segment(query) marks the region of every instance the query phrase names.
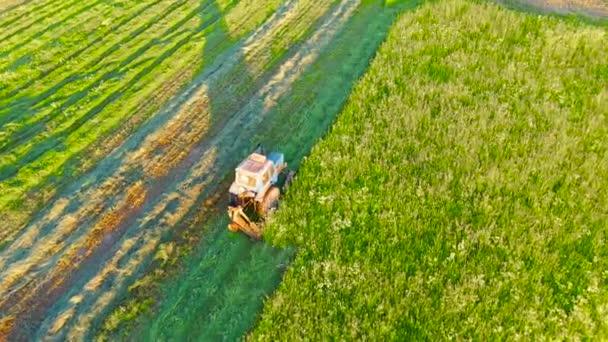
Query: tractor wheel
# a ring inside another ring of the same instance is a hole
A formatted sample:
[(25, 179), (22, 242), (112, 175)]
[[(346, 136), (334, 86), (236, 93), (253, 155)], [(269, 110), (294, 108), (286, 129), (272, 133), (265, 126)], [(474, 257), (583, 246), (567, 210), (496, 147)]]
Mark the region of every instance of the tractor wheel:
[(228, 205), (232, 207), (237, 207), (238, 205), (238, 196), (234, 194), (230, 193), (229, 192), (229, 196)]
[(258, 206), (258, 214), (262, 217), (266, 217), (270, 215), (278, 208), (279, 202), (280, 192), (279, 188), (275, 186), (271, 186), (267, 191), (262, 202)]

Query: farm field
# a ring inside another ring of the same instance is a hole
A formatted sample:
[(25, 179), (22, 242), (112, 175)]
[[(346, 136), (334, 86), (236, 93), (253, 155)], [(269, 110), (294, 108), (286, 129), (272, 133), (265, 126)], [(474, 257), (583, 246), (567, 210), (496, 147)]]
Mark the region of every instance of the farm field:
[[(71, 340), (149, 334), (151, 338), (175, 338), (190, 334), (239, 336), (251, 329), (264, 297), (275, 288), (294, 251), (257, 244), (226, 231), (224, 198), (234, 166), (259, 142), (285, 152), (289, 163), (295, 167), (335, 118), (357, 78), (362, 75), (397, 14), (417, 3), (410, 1), (387, 4), (382, 1), (251, 1), (128, 1), (64, 2), (31, 0), (0, 9), (0, 222), (0, 340), (47, 339)], [(145, 282), (154, 277), (176, 267), (184, 267), (176, 286), (151, 286)], [(153, 294), (168, 294), (168, 299), (145, 297), (149, 285)], [(191, 261), (174, 265), (193, 249)], [(144, 315), (121, 311), (124, 307), (148, 312)], [(185, 309), (183, 300), (199, 303)]]
[[(423, 5), (419, 0), (118, 0), (106, 1), (8, 0), (0, 3), (0, 340), (206, 340), (250, 338), (269, 339), (339, 337), (399, 338), (605, 336), (607, 318), (604, 234), (606, 229), (606, 125), (608, 85), (606, 21), (593, 19), (589, 25), (570, 18), (531, 16), (476, 2), (449, 0)], [(284, 206), (268, 228), (267, 243), (257, 243), (227, 231), (226, 195), (236, 165), (259, 143), (285, 153), (291, 168), (303, 167)], [(313, 147), (341, 114), (327, 138)], [(603, 13), (594, 1), (591, 16)], [(509, 0), (505, 4), (518, 7), (523, 1)], [(367, 69), (388, 34), (371, 68)]]
[(300, 249), (277, 291), (269, 298), (251, 339), (258, 340), (320, 339), (329, 336), (338, 340), (560, 340), (608, 337), (608, 254), (606, 249), (608, 189), (608, 35), (605, 26), (591, 26), (575, 21), (518, 13), (493, 5), (461, 0), (434, 2), (399, 17), (365, 76), (357, 85), (329, 134), (318, 143), (301, 166), (297, 179), (264, 236), (275, 245), (296, 245)]

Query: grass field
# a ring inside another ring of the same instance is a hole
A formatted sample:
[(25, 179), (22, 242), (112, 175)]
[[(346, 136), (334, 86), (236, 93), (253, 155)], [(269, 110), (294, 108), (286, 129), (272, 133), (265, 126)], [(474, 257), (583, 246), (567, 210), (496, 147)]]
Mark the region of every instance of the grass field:
[[(605, 225), (606, 124), (608, 89), (606, 21), (528, 15), (464, 0), (437, 1), (417, 10), (422, 0), (93, 0), (7, 0), (0, 5), (0, 340), (135, 340), (238, 339), (256, 327), (251, 337), (263, 339), (379, 338), (518, 337), (606, 336), (607, 332)], [(281, 247), (258, 243), (227, 231), (226, 196), (235, 165), (259, 143), (284, 152), (291, 167), (304, 166), (285, 205), (269, 228), (267, 240)], [(313, 149), (341, 111), (338, 121), (324, 142)], [(369, 63), (388, 34), (389, 38), (369, 71)], [(521, 0), (504, 0), (516, 8)]]
[(358, 83), (332, 130), (311, 152), (279, 213), (268, 227), (266, 239), (278, 245), (296, 245), (300, 249), (276, 293), (267, 301), (259, 323), (250, 337), (257, 340), (327, 339), (416, 340), (554, 340), (608, 337), (608, 254), (606, 249), (608, 184), (608, 37), (605, 27), (595, 27), (551, 17), (530, 16), (491, 5), (459, 0), (432, 3), (400, 17), (362, 81)]

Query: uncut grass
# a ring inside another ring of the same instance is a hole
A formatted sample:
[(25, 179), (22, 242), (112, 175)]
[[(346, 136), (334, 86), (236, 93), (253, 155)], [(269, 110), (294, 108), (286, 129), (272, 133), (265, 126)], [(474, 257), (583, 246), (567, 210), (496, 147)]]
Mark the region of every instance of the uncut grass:
[(303, 164), (296, 181), (265, 236), (277, 245), (294, 244), (301, 248), (277, 292), (268, 302), (252, 338), (262, 340), (312, 338), (363, 339), (557, 339), (587, 337), (606, 338), (608, 315), (606, 228), (607, 127), (608, 70), (603, 63), (608, 57), (606, 29), (545, 17), (530, 16), (489, 5), (456, 0), (430, 4), (398, 21), (331, 131)]

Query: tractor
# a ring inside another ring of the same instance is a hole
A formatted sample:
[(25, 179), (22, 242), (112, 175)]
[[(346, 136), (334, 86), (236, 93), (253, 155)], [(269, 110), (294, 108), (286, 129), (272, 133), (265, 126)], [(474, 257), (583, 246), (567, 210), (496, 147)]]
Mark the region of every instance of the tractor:
[(280, 193), (279, 182), (283, 183), (282, 189), (285, 191), (295, 176), (295, 171), (288, 171), (283, 174), (287, 167), (283, 153), (273, 152), (266, 155), (262, 147), (258, 146), (255, 152), (251, 153), (245, 160), (241, 162), (235, 170), (235, 179), (229, 190), (229, 199), (228, 212), (230, 220), (228, 227), (230, 231), (236, 232), (241, 231), (250, 237), (257, 240), (261, 239), (262, 233), (261, 224), (255, 222), (251, 217), (257, 217), (258, 221), (264, 220), (278, 208)]

